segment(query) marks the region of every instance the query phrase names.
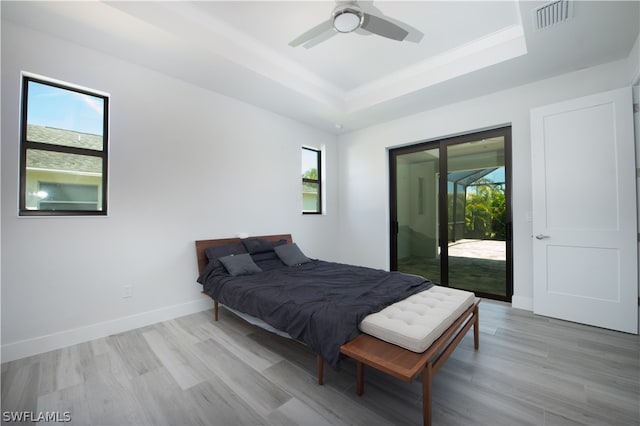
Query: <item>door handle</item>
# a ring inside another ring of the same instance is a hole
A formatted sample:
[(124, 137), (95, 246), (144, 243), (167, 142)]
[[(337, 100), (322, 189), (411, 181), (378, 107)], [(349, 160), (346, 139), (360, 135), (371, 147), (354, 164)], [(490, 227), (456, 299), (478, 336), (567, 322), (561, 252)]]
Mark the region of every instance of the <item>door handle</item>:
[(550, 236), (542, 234), (537, 234), (535, 237), (536, 239), (541, 240), (545, 239), (550, 238)]

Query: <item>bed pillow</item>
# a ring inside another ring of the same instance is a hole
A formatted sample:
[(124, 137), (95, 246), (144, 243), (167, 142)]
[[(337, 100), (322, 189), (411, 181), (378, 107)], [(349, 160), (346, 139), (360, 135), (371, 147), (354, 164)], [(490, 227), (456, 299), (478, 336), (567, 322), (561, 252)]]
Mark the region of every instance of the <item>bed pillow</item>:
[(287, 240), (283, 239), (273, 242), (259, 238), (253, 238), (251, 239), (246, 239), (242, 241), (246, 249), (250, 254), (254, 262), (264, 271), (280, 268), (286, 266), (277, 256), (274, 250), (276, 246), (287, 244)]
[(252, 258), (256, 265), (257, 265), (264, 271), (272, 270), (286, 266), (278, 257), (273, 249), (272, 251), (254, 254), (251, 255)]
[(218, 259), (232, 276), (249, 275), (263, 271), (256, 265), (251, 257), (247, 252), (243, 254), (231, 255), (222, 257)]
[(253, 255), (255, 254), (273, 251), (275, 245), (282, 244), (282, 241), (286, 244), (286, 240), (283, 240), (273, 243), (265, 239), (257, 238), (252, 238), (248, 239), (243, 239), (242, 243), (248, 252)]
[(247, 253), (246, 249), (242, 243), (238, 242), (221, 246), (213, 247), (209, 247), (204, 250), (206, 256), (209, 262), (197, 280), (200, 283), (204, 285), (211, 275), (227, 274), (227, 271), (223, 264), (219, 261), (219, 258), (230, 255)]
[(270, 251), (273, 251), (273, 248), (280, 245), (287, 244), (287, 240), (283, 239), (276, 241), (272, 242), (263, 238), (246, 238), (242, 240), (242, 243), (247, 250), (251, 254), (262, 253)]
[(288, 266), (300, 265), (312, 261), (303, 254), (299, 248), (296, 243), (292, 243), (275, 247), (275, 251), (280, 260)]
[(240, 242), (214, 247), (209, 247), (204, 250), (207, 258), (210, 262), (225, 256), (238, 254), (247, 253), (245, 246)]

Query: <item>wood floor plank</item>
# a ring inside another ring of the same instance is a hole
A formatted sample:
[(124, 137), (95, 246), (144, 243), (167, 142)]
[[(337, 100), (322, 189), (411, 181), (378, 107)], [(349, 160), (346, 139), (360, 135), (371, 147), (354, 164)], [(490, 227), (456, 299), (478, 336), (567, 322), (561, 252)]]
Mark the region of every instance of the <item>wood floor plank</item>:
[[(136, 394), (133, 390), (132, 381), (122, 382), (119, 377), (103, 374), (103, 375), (92, 377), (83, 383), (84, 398), (91, 420), (90, 425), (137, 425), (151, 424), (146, 416), (146, 412), (136, 398)], [(73, 418), (76, 414), (71, 413)]]
[(554, 413), (546, 411), (544, 415), (544, 419), (542, 424), (545, 426), (581, 426), (585, 424), (574, 420), (570, 419), (566, 417), (558, 415)]
[(3, 411), (20, 412), (34, 412), (37, 408), (37, 400), (39, 389), (40, 371), (40, 367), (39, 363), (34, 363), (22, 364), (16, 363), (15, 368), (10, 366), (2, 373), (1, 388), (1, 406)]
[(142, 409), (145, 423), (153, 425), (186, 425), (207, 424), (206, 419), (200, 418), (198, 411), (194, 409), (193, 403), (166, 368), (162, 367), (138, 376), (132, 380), (132, 392), (134, 399)]
[[(233, 354), (240, 360), (251, 366), (257, 371), (261, 371), (282, 360), (282, 355), (269, 349), (263, 345), (257, 344), (247, 335), (243, 334), (239, 335), (226, 330), (221, 327), (217, 327), (216, 324), (210, 324), (208, 328), (209, 339), (213, 340), (218, 344), (224, 347)], [(273, 334), (269, 336), (273, 339)]]
[(182, 351), (168, 341), (156, 330), (152, 330), (142, 334), (157, 358), (158, 358), (164, 367), (173, 377), (183, 390), (187, 389), (206, 380), (207, 377), (197, 372), (193, 359), (189, 359), (183, 355)]
[(357, 396), (354, 387), (345, 395), (354, 403), (361, 405), (368, 410), (385, 419), (388, 423), (396, 425), (422, 425), (423, 414), (422, 407), (422, 384), (417, 380), (412, 383), (408, 383), (376, 371), (370, 368), (365, 368), (365, 390), (363, 396)]
[(123, 386), (127, 386), (131, 379), (137, 376), (132, 374), (115, 350), (109, 350), (109, 351), (86, 358), (81, 361), (84, 382), (98, 382), (106, 379), (113, 380), (117, 380)]
[(384, 418), (373, 412), (366, 407), (367, 401), (361, 400), (355, 401), (347, 396), (340, 390), (333, 387), (331, 383), (327, 382), (323, 386), (319, 386), (315, 376), (299, 368), (288, 360), (285, 360), (264, 371), (265, 375), (272, 381), (287, 389), (297, 398), (323, 417), (329, 420), (333, 424), (352, 424), (375, 425), (392, 424)]
[(204, 420), (206, 425), (254, 425), (271, 424), (266, 418), (258, 413), (240, 396), (235, 393), (231, 388), (221, 381), (210, 380), (199, 384), (187, 390), (186, 394), (190, 401), (190, 407), (197, 411), (200, 418)]
[[(261, 347), (266, 347), (271, 351), (280, 355), (282, 359), (285, 359), (294, 364), (314, 378), (315, 383), (317, 383), (317, 376), (316, 355), (306, 346), (298, 342), (278, 336), (260, 329), (254, 329), (254, 332), (246, 336), (251, 340), (258, 343)], [(324, 378), (326, 383), (330, 383), (332, 387), (339, 389), (343, 391), (353, 386), (353, 378), (355, 374), (355, 367), (347, 366), (347, 374), (343, 374), (325, 365), (324, 372)]]
[(134, 377), (156, 369), (162, 366), (162, 364), (155, 355), (142, 335), (146, 329), (142, 328), (118, 334), (109, 337), (108, 343), (111, 347), (119, 356), (130, 375)]
[[(606, 389), (600, 388), (597, 386), (588, 386), (586, 390), (587, 394), (586, 402), (593, 411), (601, 418), (620, 424), (640, 424), (640, 398), (636, 395), (628, 395), (618, 392), (610, 392)], [(635, 405), (635, 410), (629, 408)]]
[(43, 355), (40, 365), (40, 383), (39, 394), (41, 395), (82, 383), (84, 380), (81, 368), (81, 360), (83, 356), (87, 351), (89, 347), (89, 343), (83, 343), (78, 345), (67, 347), (49, 352)]
[(199, 359), (227, 386), (248, 403), (256, 412), (265, 418), (272, 411), (293, 397), (275, 382), (269, 380), (262, 374), (235, 357), (231, 352), (211, 339), (195, 345)]
[(85, 384), (83, 383), (46, 394), (39, 397), (37, 403), (37, 412), (44, 412), (57, 413), (58, 418), (66, 418), (68, 412), (70, 422), (64, 424), (81, 426), (92, 424), (91, 416), (85, 396), (87, 393), (85, 389)]
[(310, 407), (296, 398), (292, 398), (269, 415), (269, 420), (272, 424), (291, 425), (314, 426), (331, 425), (332, 423)]
[[(191, 336), (191, 338), (200, 342), (208, 339), (212, 336), (210, 334), (211, 326), (215, 324), (213, 320), (213, 313), (211, 309), (197, 313), (177, 318), (174, 320), (165, 322), (166, 325), (175, 324), (179, 329), (184, 330)], [(234, 330), (233, 334), (236, 335), (241, 334)]]
[(443, 369), (436, 376), (433, 383), (434, 393), (434, 405), (447, 407), (451, 413), (457, 413), (459, 417), (468, 419), (471, 424), (518, 425), (533, 425), (538, 424), (544, 413), (544, 409), (528, 401), (519, 399), (512, 394), (494, 386), (490, 386), (485, 382), (473, 380), (470, 385), (463, 382), (459, 382), (457, 378)]

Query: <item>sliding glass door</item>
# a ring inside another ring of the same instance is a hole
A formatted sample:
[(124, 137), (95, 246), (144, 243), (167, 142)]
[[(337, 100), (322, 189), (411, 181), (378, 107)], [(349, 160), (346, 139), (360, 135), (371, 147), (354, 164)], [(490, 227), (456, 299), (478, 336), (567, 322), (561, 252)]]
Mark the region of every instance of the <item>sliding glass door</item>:
[(512, 278), (510, 186), (510, 127), (498, 129), (390, 150), (391, 202), (391, 266), (393, 270), (422, 275), (441, 285), (470, 290), (485, 297), (510, 301), (512, 293)]
[(395, 199), (392, 203), (392, 210), (395, 215), (395, 221), (392, 221), (392, 269), (424, 276), (435, 282), (442, 282), (441, 274), (439, 218), (438, 218), (440, 166), (440, 147), (426, 148), (415, 151), (392, 152), (392, 167), (395, 171), (392, 176), (396, 181), (391, 192), (395, 194)]

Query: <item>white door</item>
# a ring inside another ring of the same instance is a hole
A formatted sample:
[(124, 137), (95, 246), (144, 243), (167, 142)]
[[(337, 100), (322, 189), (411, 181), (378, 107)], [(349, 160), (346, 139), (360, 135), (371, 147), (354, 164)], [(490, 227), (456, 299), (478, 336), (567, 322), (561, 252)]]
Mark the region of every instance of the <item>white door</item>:
[(581, 323), (638, 334), (638, 294), (635, 162), (631, 88), (625, 88), (531, 110), (533, 199), (534, 313)]

